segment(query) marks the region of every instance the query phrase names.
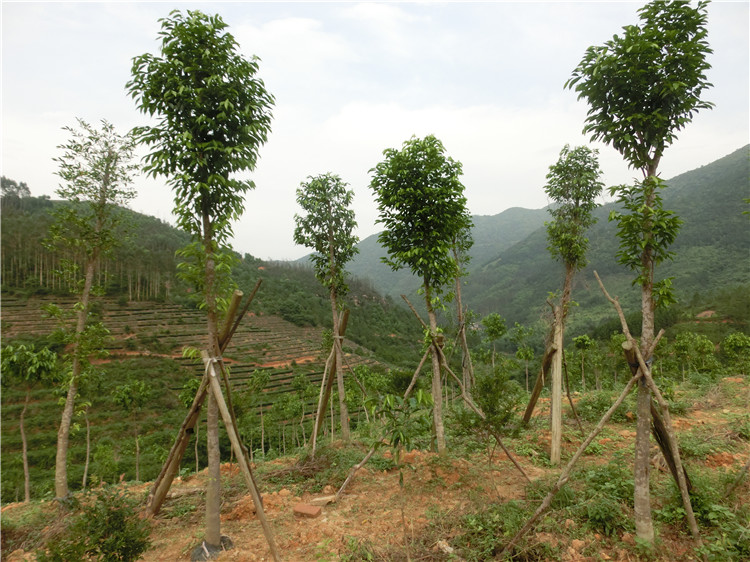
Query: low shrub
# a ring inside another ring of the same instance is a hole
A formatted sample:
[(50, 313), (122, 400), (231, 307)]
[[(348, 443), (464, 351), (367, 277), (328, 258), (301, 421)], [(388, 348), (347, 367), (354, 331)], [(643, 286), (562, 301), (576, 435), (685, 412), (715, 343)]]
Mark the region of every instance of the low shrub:
[(95, 498), (84, 498), (80, 505), (82, 509), (80, 514), (70, 519), (64, 530), (48, 542), (45, 549), (37, 552), (38, 562), (67, 562), (75, 560), (97, 560), (103, 562), (134, 562), (150, 547), (150, 525), (148, 521), (140, 518), (136, 510), (136, 503), (119, 490), (106, 488), (96, 493)]

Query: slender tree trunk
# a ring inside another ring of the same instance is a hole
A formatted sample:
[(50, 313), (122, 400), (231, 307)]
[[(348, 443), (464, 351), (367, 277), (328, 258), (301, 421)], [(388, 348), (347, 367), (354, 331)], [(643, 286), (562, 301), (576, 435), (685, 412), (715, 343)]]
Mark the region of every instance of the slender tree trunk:
[[(433, 420), (437, 449), (438, 453), (442, 455), (446, 453), (446, 447), (444, 425), (442, 407), (442, 381), (440, 365), (440, 349), (434, 349), (435, 343), (434, 344), (435, 337), (433, 337), (433, 349), (431, 354), (433, 375), (431, 388), (433, 399)], [(430, 330), (433, 336), (437, 333), (437, 322), (436, 315), (431, 302), (431, 288), (428, 282), (425, 282), (425, 296), (429, 321), (430, 325)]]
[(336, 357), (335, 365), (337, 385), (339, 400), (339, 408), (342, 440), (346, 442), (350, 442), (350, 433), (348, 408), (345, 400), (346, 396), (343, 375), (343, 354), (339, 326), (339, 317), (337, 309), (337, 302), (335, 290), (331, 289), (330, 296), (333, 322), (334, 342), (334, 346)]
[(19, 427), (22, 441), (22, 455), (24, 474), (24, 501), (28, 503), (31, 499), (30, 494), (30, 479), (28, 459), (27, 439), (26, 437), (24, 423), (25, 416), (30, 399), (31, 388), (27, 386), (24, 404), (20, 417)]
[(86, 427), (86, 454), (84, 467), (84, 471), (82, 481), (82, 488), (85, 492), (87, 485), (88, 473), (90, 461), (91, 442), (90, 437), (90, 421), (88, 415), (88, 406), (84, 410), (84, 416)]
[(212, 388), (209, 393), (207, 409), (207, 440), (208, 462), (208, 479), (206, 493), (206, 525), (205, 540), (208, 545), (219, 546), (221, 542), (220, 515), (221, 495), (220, 476), (220, 457), (218, 423), (218, 406)]
[(61, 422), (58, 430), (55, 472), (55, 496), (62, 499), (68, 495), (67, 467), (67, 456), (69, 445), (69, 438), (74, 409), (78, 381), (82, 368), (81, 359), (79, 355), (80, 337), (84, 330), (90, 305), (90, 294), (92, 289), (95, 266), (98, 259), (98, 253), (96, 250), (87, 263), (84, 287), (81, 296), (81, 305), (78, 311), (74, 346), (71, 378), (61, 418)]
[(138, 430), (136, 425), (135, 435), (136, 455), (135, 461), (136, 475), (136, 482), (140, 482), (140, 472), (139, 468), (140, 464), (140, 447)]
[(195, 460), (195, 469), (196, 475), (199, 471), (199, 434), (200, 420), (197, 420), (195, 426), (195, 442), (194, 446)]
[[(466, 321), (463, 308), (460, 276), (457, 275), (455, 279), (456, 296), (457, 316), (459, 331), (458, 335), (462, 351), (462, 375), (463, 383), (467, 393), (471, 394), (471, 390), (474, 380), (473, 366), (466, 336)], [(459, 259), (454, 246), (454, 258), (458, 264)]]
[(562, 368), (564, 344), (564, 328), (571, 296), (573, 278), (575, 274), (575, 268), (570, 264), (566, 263), (563, 290), (559, 306), (554, 311), (554, 327), (553, 344), (557, 351), (553, 357), (551, 368), (551, 435), (550, 462), (554, 465), (559, 464), (561, 455), (562, 417)]
[[(205, 540), (208, 545), (219, 546), (221, 541), (220, 506), (221, 500), (219, 430), (219, 414), (217, 401), (211, 389), (207, 405), (207, 430), (208, 474), (206, 498), (206, 527)], [(204, 212), (203, 217), (203, 241), (206, 254), (205, 273), (205, 290), (209, 352), (210, 358), (216, 358), (220, 356), (218, 340), (218, 319), (216, 299), (216, 280), (213, 233), (213, 228), (208, 213)]]
[(550, 408), (551, 432), (550, 461), (552, 465), (560, 464), (561, 454), (562, 414), (562, 390), (563, 328), (562, 324), (563, 320), (562, 308), (558, 307), (555, 311), (553, 344), (557, 351), (553, 354), (550, 372), (551, 395)]
[[(649, 481), (650, 463), (651, 391), (643, 377), (638, 383), (637, 396), (637, 416), (634, 465), (634, 510), (636, 531), (637, 537), (649, 544), (653, 544), (654, 534), (651, 512)], [(652, 290), (653, 286), (653, 275), (642, 285), (642, 311), (643, 315), (641, 345), (641, 351), (646, 361), (650, 361), (650, 350), (654, 337), (654, 311)]]

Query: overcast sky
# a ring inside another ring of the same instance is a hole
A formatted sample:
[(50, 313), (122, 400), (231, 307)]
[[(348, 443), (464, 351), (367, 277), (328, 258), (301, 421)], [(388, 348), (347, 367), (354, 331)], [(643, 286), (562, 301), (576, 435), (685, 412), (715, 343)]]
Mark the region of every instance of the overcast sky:
[[(292, 242), (297, 187), (310, 175), (331, 172), (341, 175), (354, 191), (360, 238), (378, 232), (376, 207), (370, 190), (368, 170), (380, 162), (384, 148), (398, 148), (409, 137), (434, 134), (443, 141), (449, 155), (462, 163), (469, 209), (475, 215), (493, 215), (511, 207), (540, 208), (548, 204), (543, 188), (548, 167), (556, 161), (563, 144), (586, 144), (581, 129), (588, 106), (563, 86), (589, 46), (601, 44), (626, 25), (638, 23), (637, 10), (643, 2), (326, 3), (304, 2), (45, 3), (2, 1), (2, 175), (28, 184), (34, 196), (53, 195), (58, 183), (53, 160), (66, 136), (62, 129), (80, 117), (94, 123), (106, 118), (122, 132), (146, 122), (125, 91), (133, 57), (147, 52), (158, 53), (158, 20), (174, 9), (195, 9), (222, 15), (246, 56), (257, 55), (261, 59), (259, 75), (276, 99), (271, 137), (261, 150), (258, 168), (250, 174), (258, 187), (247, 195), (245, 214), (235, 226), (234, 249), (265, 259), (295, 259), (309, 252)], [(748, 1), (734, 2), (713, 2), (709, 7), (709, 41), (714, 51), (708, 78), (715, 86), (704, 95), (717, 106), (698, 115), (666, 153), (659, 170), (665, 178), (702, 166), (750, 142), (749, 116)], [(131, 208), (171, 222), (172, 195), (163, 181), (136, 179), (138, 194)], [(630, 182), (635, 176), (612, 148), (598, 145), (606, 184)]]

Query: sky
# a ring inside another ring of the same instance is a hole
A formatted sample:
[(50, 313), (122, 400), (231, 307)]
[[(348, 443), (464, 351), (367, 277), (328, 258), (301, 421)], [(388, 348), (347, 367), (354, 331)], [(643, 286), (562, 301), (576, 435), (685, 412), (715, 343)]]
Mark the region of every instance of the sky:
[[(272, 130), (255, 170), (245, 174), (257, 187), (246, 195), (244, 215), (234, 225), (234, 249), (262, 259), (298, 259), (310, 251), (293, 243), (296, 190), (309, 176), (330, 172), (340, 175), (355, 193), (354, 204), (360, 239), (380, 231), (368, 172), (382, 160), (384, 149), (399, 147), (412, 136), (436, 135), (443, 143), (449, 156), (463, 164), (462, 180), (471, 214), (492, 216), (512, 207), (539, 209), (549, 204), (544, 189), (546, 174), (565, 144), (598, 147), (605, 184), (631, 183), (636, 176), (612, 147), (590, 142), (581, 132), (588, 105), (563, 86), (589, 46), (602, 44), (627, 25), (637, 24), (640, 2), (327, 2), (10, 2), (2, 0), (2, 145), (0, 167), (4, 176), (27, 183), (33, 195), (55, 197), (58, 147), (68, 139), (63, 127), (74, 125), (77, 117), (95, 124), (106, 118), (122, 133), (148, 122), (125, 91), (133, 57), (149, 52), (158, 55), (160, 20), (175, 9), (221, 14), (246, 57), (260, 57), (258, 76), (275, 97)], [(710, 81), (714, 86), (703, 96), (717, 106), (698, 114), (666, 152), (659, 169), (666, 179), (714, 161), (750, 142), (749, 2), (738, 2), (715, 1), (709, 5)], [(174, 224), (172, 194), (164, 180), (136, 176), (131, 208)]]

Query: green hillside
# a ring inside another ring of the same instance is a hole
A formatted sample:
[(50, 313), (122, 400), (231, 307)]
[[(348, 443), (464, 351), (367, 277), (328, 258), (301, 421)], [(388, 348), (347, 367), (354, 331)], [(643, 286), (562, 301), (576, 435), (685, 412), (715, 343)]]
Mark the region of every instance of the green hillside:
[[(750, 196), (749, 146), (746, 146), (715, 162), (668, 180), (663, 196), (665, 208), (673, 210), (682, 218), (684, 224), (672, 249), (676, 255), (674, 261), (663, 265), (657, 270), (657, 277), (673, 276), (677, 296), (685, 303), (725, 289), (750, 284), (750, 230), (743, 200)], [(473, 261), (469, 265), (470, 275), (465, 278), (464, 299), (471, 308), (482, 314), (498, 312), (512, 322), (535, 322), (543, 312), (548, 293), (559, 289), (562, 279), (562, 266), (552, 260), (548, 251), (544, 223), (550, 216), (545, 210), (510, 209), (492, 217), (475, 217)], [(612, 314), (594, 281), (593, 270), (598, 271), (611, 293), (619, 296), (624, 305), (637, 308), (638, 292), (630, 286), (633, 275), (617, 263), (615, 256), (618, 246), (615, 225), (608, 222), (607, 217), (614, 204), (610, 203), (594, 211), (599, 222), (590, 230), (589, 266), (578, 276), (573, 298), (582, 305), (573, 315), (571, 321), (574, 329), (593, 328)], [(351, 267), (355, 275), (368, 276), (379, 290), (392, 295), (402, 292), (414, 292), (418, 284), (408, 273), (392, 271), (378, 261), (384, 252), (377, 243), (377, 236), (373, 236), (360, 243), (361, 254)]]

